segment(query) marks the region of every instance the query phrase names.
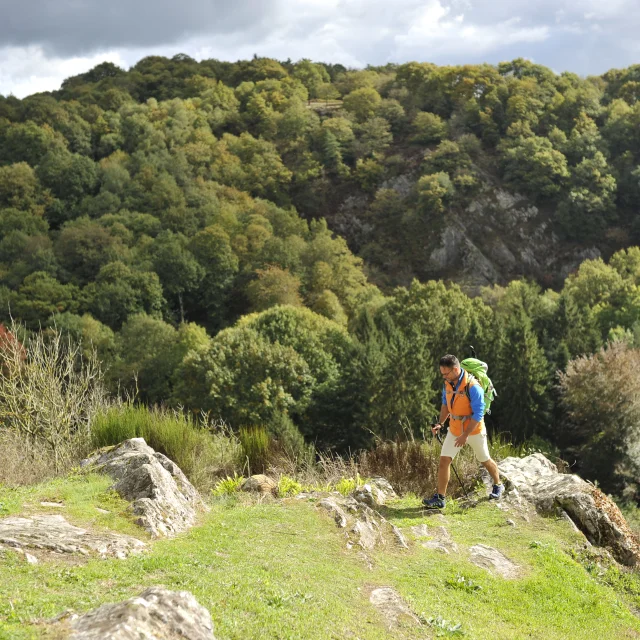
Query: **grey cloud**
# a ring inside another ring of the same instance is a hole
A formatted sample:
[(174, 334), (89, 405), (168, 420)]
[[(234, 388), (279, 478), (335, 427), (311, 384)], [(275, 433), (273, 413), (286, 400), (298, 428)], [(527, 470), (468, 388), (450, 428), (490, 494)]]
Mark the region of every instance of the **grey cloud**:
[(26, 0), (22, 2), (14, 0), (0, 0), (0, 46), (18, 46), (41, 45), (49, 55), (68, 56), (79, 55), (106, 49), (153, 46), (176, 43), (194, 36), (206, 34), (212, 36), (240, 31), (244, 33), (258, 29), (269, 19), (277, 2), (273, 0), (166, 0)]
[[(523, 56), (558, 71), (570, 70), (582, 75), (599, 74), (613, 67), (625, 67), (640, 61), (640, 12), (635, 11), (637, 0), (417, 0), (209, 0), (21, 0), (0, 0), (0, 86), (5, 93), (20, 84), (20, 92), (28, 91), (30, 76), (41, 91), (40, 77), (51, 77), (51, 89), (56, 88), (55, 74), (76, 73), (75, 69), (62, 72), (66, 62), (85, 59), (89, 65), (109, 51), (112, 58), (130, 64), (149, 54), (172, 55), (181, 51), (200, 59), (208, 57), (230, 60), (250, 57), (253, 53), (284, 59), (311, 58), (315, 60), (361, 66), (415, 60), (446, 64), (497, 62)], [(36, 69), (39, 58), (46, 69)]]

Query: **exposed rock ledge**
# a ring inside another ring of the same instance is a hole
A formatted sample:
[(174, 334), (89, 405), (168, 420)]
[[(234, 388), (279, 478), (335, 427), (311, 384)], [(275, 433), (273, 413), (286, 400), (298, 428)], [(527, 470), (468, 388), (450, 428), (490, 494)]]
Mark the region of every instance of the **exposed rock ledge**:
[(71, 616), (64, 624), (70, 621), (71, 633), (68, 637), (72, 640), (137, 640), (146, 639), (181, 640), (214, 640), (212, 620), (209, 611), (199, 604), (191, 593), (184, 591), (174, 592), (158, 587), (151, 587), (138, 596), (120, 603), (104, 605), (80, 617)]
[(520, 496), (535, 505), (539, 512), (546, 514), (565, 512), (569, 517), (592, 544), (609, 548), (617, 561), (628, 566), (640, 565), (640, 542), (630, 529), (620, 511), (613, 501), (592, 485), (576, 475), (563, 474), (559, 473), (556, 466), (539, 452), (523, 458), (510, 457), (504, 460), (498, 465), (501, 473), (507, 481), (507, 490), (514, 497)]
[(87, 556), (95, 554), (103, 558), (114, 557), (123, 559), (130, 555), (142, 552), (146, 547), (145, 543), (130, 536), (111, 533), (93, 533), (68, 523), (63, 516), (57, 514), (26, 517), (8, 517), (0, 519), (0, 543), (24, 554), (28, 562), (35, 564), (38, 559), (26, 550), (35, 550), (61, 554), (79, 554)]
[(143, 438), (135, 438), (123, 442), (105, 452), (99, 453), (83, 461), (81, 466), (94, 465), (96, 470), (108, 474), (117, 481), (113, 488), (125, 499), (131, 501), (134, 514), (139, 516), (137, 522), (154, 537), (172, 536), (188, 529), (194, 524), (197, 511), (206, 509), (200, 495), (176, 464), (162, 454), (155, 451), (147, 445)]

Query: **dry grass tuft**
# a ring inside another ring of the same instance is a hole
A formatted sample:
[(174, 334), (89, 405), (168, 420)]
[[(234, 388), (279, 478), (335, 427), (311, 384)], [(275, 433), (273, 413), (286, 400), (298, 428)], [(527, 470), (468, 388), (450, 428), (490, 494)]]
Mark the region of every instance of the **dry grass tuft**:
[[(411, 492), (417, 495), (429, 495), (436, 490), (440, 451), (440, 444), (436, 441), (398, 440), (379, 443), (373, 451), (364, 452), (360, 458), (360, 473), (366, 477), (381, 476), (386, 478), (400, 494)], [(471, 490), (480, 477), (480, 466), (477, 462), (470, 447), (465, 447), (458, 455), (453, 463), (467, 491)], [(452, 470), (448, 493), (452, 497), (463, 495), (463, 490)]]

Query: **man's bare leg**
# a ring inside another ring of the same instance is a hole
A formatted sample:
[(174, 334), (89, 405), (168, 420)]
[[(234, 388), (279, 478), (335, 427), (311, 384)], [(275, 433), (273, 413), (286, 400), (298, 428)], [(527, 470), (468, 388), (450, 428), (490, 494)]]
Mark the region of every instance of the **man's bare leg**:
[(500, 477), (498, 468), (495, 462), (491, 459), (490, 459), (482, 463), (482, 464), (491, 476), (494, 484), (499, 486), (500, 482)]
[(444, 496), (446, 492), (450, 477), (450, 466), (453, 458), (446, 456), (441, 456), (440, 459), (438, 477), (438, 493)]

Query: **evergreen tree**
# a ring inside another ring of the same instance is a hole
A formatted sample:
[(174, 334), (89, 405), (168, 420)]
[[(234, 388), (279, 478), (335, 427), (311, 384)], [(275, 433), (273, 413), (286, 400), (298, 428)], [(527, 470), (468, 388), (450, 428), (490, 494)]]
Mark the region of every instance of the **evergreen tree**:
[(522, 309), (513, 312), (505, 320), (504, 334), (500, 348), (496, 374), (494, 379), (500, 394), (499, 401), (495, 403), (494, 416), (501, 432), (510, 432), (515, 441), (522, 442), (536, 434), (547, 433), (550, 404), (547, 394), (551, 383), (549, 365), (531, 325), (531, 321)]

